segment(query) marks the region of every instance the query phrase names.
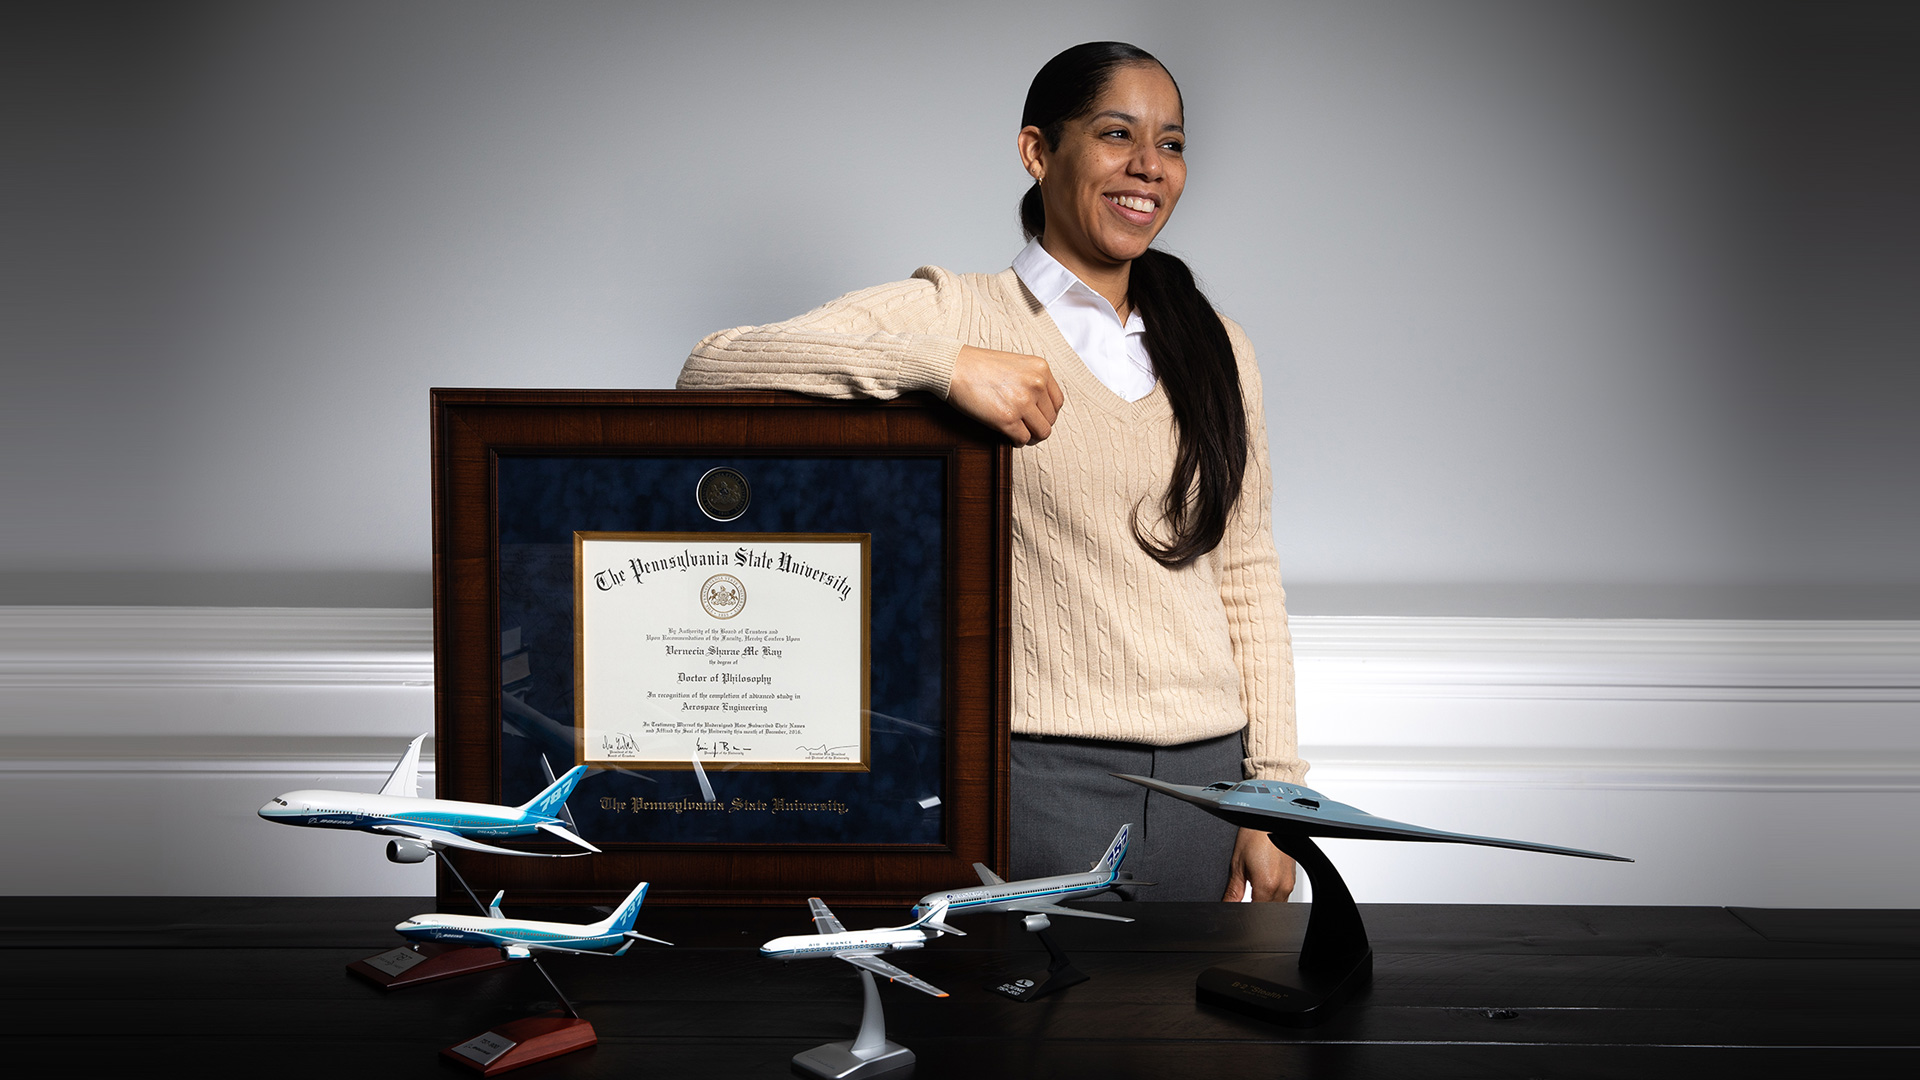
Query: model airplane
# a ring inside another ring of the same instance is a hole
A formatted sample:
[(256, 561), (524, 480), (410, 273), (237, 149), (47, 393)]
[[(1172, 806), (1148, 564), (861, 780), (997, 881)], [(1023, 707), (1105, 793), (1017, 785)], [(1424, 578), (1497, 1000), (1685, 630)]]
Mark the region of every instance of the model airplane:
[(388, 844), (387, 857), (396, 863), (419, 863), (439, 848), (455, 848), (502, 855), (562, 857), (543, 852), (518, 851), (482, 842), (480, 838), (497, 839), (535, 837), (543, 833), (568, 842), (584, 850), (563, 855), (595, 854), (601, 850), (571, 831), (565, 802), (587, 770), (583, 765), (570, 770), (529, 801), (517, 807), (418, 797), (418, 762), (424, 734), (413, 740), (378, 794), (302, 789), (275, 797), (258, 810), (263, 819), (290, 825), (358, 830), (397, 837)]
[(636, 939), (668, 945), (672, 943), (632, 931), (649, 883), (641, 881), (608, 918), (592, 924), (579, 924), (513, 919), (503, 916), (500, 906), (504, 891), (495, 896), (487, 917), (436, 913), (417, 915), (396, 925), (395, 930), (408, 940), (499, 948), (508, 959), (527, 959), (536, 951), (622, 956)]
[(1377, 817), (1352, 806), (1328, 799), (1313, 789), (1277, 781), (1251, 780), (1237, 783), (1219, 782), (1203, 787), (1176, 784), (1134, 775), (1112, 774), (1117, 777), (1194, 804), (1235, 825), (1256, 831), (1321, 837), (1459, 843), (1615, 861), (1633, 861), (1617, 855), (1525, 841), (1450, 832)]
[(1131, 824), (1121, 827), (1101, 858), (1095, 861), (1088, 872), (1006, 882), (982, 863), (972, 864), (983, 882), (981, 887), (931, 893), (921, 899), (914, 909), (916, 915), (931, 911), (935, 904), (945, 903), (950, 915), (998, 912), (1021, 913), (1030, 917), (1060, 915), (1131, 923), (1130, 918), (1058, 906), (1061, 901), (1103, 892), (1121, 884), (1147, 884), (1119, 871), (1128, 849)]
[(810, 897), (809, 901), (818, 933), (810, 935), (794, 935), (773, 939), (761, 946), (761, 955), (784, 960), (833, 957), (936, 997), (949, 996), (943, 991), (878, 957), (883, 952), (923, 948), (926, 942), (944, 933), (965, 934), (941, 922), (950, 907), (945, 901), (936, 901), (931, 908), (904, 926), (848, 932), (821, 899)]

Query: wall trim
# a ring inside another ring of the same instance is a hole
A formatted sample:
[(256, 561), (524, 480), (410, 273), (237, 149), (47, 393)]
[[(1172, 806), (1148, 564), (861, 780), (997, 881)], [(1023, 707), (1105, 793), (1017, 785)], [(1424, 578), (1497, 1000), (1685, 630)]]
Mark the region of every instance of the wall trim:
[(1671, 620), (1328, 616), (1293, 618), (1296, 667), (1318, 692), (1497, 698), (1568, 698), (1592, 700), (1859, 702), (1920, 702), (1920, 621)]
[(105, 687), (128, 689), (346, 686), (389, 687), (432, 686), (432, 612), (427, 609), (0, 606), (0, 690), (84, 690)]
[[(1648, 620), (1365, 616), (1295, 616), (1291, 621), (1297, 666), (1318, 692), (1528, 698), (1920, 702), (1920, 621)], [(429, 686), (433, 683), (431, 612), (423, 609), (0, 606), (0, 690), (324, 685)]]
[[(1529, 827), (1504, 830), (1630, 854), (1643, 861), (1603, 879), (1570, 878), (1564, 867), (1544, 864), (1472, 881), (1430, 877), (1416, 854), (1357, 851), (1350, 879), (1397, 900), (1772, 904), (1898, 905), (1914, 896), (1912, 805), (1920, 779), (1920, 623), (1304, 616), (1292, 620), (1309, 784), (1376, 812), (1497, 834), (1523, 810)], [(306, 787), (375, 790), (409, 739), (432, 726), (432, 627), (428, 610), (0, 606), (0, 812), (58, 817), (60, 835), (30, 830), (7, 841), (7, 860), (34, 892), (228, 895), (410, 892), (430, 888), (430, 873), (387, 865), (354, 837), (311, 837), (290, 861), (282, 835), (251, 812), (274, 792)], [(1757, 866), (1754, 845), (1776, 836), (1792, 847), (1786, 861)], [(129, 823), (119, 803), (132, 800), (152, 814)], [(75, 843), (101, 858), (73, 861)]]

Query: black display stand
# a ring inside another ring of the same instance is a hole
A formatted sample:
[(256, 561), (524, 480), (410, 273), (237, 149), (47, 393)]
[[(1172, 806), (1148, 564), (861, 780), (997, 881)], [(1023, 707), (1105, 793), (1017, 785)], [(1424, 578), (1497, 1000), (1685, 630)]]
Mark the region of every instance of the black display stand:
[(1305, 871), (1315, 890), (1307, 929), (1297, 956), (1250, 959), (1204, 969), (1195, 986), (1198, 1003), (1241, 1013), (1269, 1023), (1295, 1027), (1312, 1026), (1328, 1018), (1346, 999), (1371, 981), (1373, 954), (1357, 906), (1336, 868), (1314, 841), (1305, 834), (1272, 832), (1269, 839)]
[[(1050, 963), (1044, 975), (1033, 977), (1010, 977), (987, 987), (992, 992), (1020, 1002), (1028, 1002), (1088, 980), (1089, 976), (1077, 969), (1062, 949), (1052, 940), (1045, 916), (1029, 916), (1029, 926), (1046, 948), (1050, 957)], [(1034, 927), (1030, 921), (1035, 918), (1040, 919), (1040, 925)]]

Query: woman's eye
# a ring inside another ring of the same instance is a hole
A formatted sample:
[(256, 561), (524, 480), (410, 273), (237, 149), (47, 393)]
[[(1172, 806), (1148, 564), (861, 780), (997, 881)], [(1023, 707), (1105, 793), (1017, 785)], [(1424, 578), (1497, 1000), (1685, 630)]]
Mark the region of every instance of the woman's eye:
[(1184, 143), (1176, 140), (1164, 143), (1160, 146), (1163, 150), (1178, 154), (1184, 154)]

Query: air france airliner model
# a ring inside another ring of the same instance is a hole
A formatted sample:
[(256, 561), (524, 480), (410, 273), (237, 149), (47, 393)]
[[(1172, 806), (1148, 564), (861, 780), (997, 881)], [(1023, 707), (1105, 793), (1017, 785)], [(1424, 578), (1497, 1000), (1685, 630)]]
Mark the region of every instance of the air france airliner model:
[(640, 882), (608, 918), (592, 924), (579, 924), (505, 918), (500, 906), (504, 891), (495, 896), (486, 917), (438, 913), (417, 915), (396, 925), (395, 930), (410, 941), (443, 942), (467, 946), (500, 948), (507, 959), (527, 959), (536, 951), (622, 956), (636, 939), (667, 945), (671, 943), (632, 931), (649, 883)]
[(578, 855), (601, 851), (568, 828), (565, 801), (588, 769), (577, 765), (529, 801), (517, 807), (418, 797), (418, 762), (424, 734), (414, 739), (378, 794), (302, 789), (277, 796), (260, 808), (259, 815), (266, 820), (292, 825), (365, 831), (395, 837), (388, 845), (387, 858), (398, 863), (419, 863), (441, 847), (517, 856), (550, 856), (544, 852), (519, 851), (484, 843), (482, 839), (526, 838), (547, 834), (585, 850), (563, 854)]
[(809, 902), (818, 933), (810, 935), (793, 935), (770, 940), (761, 946), (762, 956), (785, 960), (832, 957), (937, 997), (948, 997), (944, 991), (879, 958), (883, 952), (923, 948), (927, 941), (946, 933), (965, 936), (963, 932), (943, 924), (948, 905), (939, 901), (912, 922), (900, 927), (847, 931), (822, 900), (810, 897)]
[(1045, 916), (1063, 915), (1131, 923), (1130, 918), (1058, 906), (1064, 900), (1095, 894), (1123, 884), (1149, 885), (1153, 883), (1137, 881), (1119, 869), (1129, 847), (1131, 823), (1122, 825), (1100, 859), (1095, 861), (1088, 872), (1006, 882), (982, 863), (972, 864), (982, 882), (981, 886), (931, 893), (921, 899), (914, 908), (916, 915), (929, 911), (937, 904), (947, 904), (949, 915), (1000, 912), (1025, 913), (1033, 929), (1045, 928)]

